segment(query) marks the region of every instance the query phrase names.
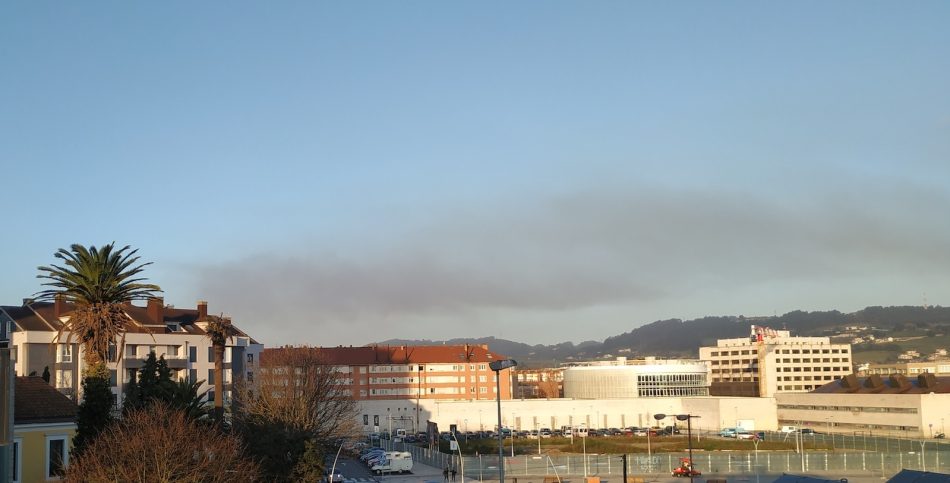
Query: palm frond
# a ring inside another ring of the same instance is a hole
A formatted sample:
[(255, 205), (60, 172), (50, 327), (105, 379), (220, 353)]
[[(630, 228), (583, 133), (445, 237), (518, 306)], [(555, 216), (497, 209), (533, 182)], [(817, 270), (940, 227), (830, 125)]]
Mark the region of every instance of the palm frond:
[(144, 283), (146, 279), (138, 276), (152, 262), (138, 263), (140, 257), (136, 256), (138, 250), (127, 245), (115, 251), (114, 242), (104, 246), (100, 249), (94, 246), (87, 248), (78, 244), (71, 245), (69, 250), (60, 248), (53, 256), (63, 261), (62, 265), (54, 264), (38, 267), (38, 278), (46, 280), (42, 285), (49, 288), (40, 291), (35, 294), (39, 300), (51, 300), (58, 296), (64, 297), (66, 301), (78, 304), (120, 303), (151, 298), (161, 292), (161, 288), (154, 284)]

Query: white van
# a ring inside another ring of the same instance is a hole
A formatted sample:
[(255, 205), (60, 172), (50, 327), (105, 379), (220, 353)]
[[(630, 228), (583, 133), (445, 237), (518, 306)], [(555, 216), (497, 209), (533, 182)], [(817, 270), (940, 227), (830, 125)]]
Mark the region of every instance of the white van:
[(375, 474), (392, 473), (396, 473), (411, 472), (413, 462), (411, 453), (407, 452), (387, 452), (384, 460), (375, 465), (370, 468)]
[(781, 433), (791, 433), (798, 432), (798, 427), (796, 426), (782, 426), (780, 430)]

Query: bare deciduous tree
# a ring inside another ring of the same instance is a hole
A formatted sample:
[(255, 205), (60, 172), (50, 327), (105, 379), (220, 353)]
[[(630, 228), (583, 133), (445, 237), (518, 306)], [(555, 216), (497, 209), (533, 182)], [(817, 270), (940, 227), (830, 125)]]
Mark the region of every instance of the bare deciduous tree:
[(78, 482), (163, 482), (192, 481), (230, 483), (237, 481), (256, 481), (259, 472), (257, 464), (244, 455), (240, 438), (223, 433), (214, 427), (193, 421), (182, 411), (171, 409), (161, 403), (143, 409), (132, 411), (121, 420), (104, 430), (67, 469), (66, 480)]
[(346, 374), (338, 372), (329, 364), (319, 348), (305, 347), (289, 347), (268, 350), (262, 355), (260, 369), (254, 381), (244, 381), (235, 388), (234, 426), (245, 435), (250, 450), (261, 462), (266, 477), (304, 479), (298, 470), (308, 444), (330, 449), (340, 440), (356, 437), (359, 433), (356, 418), (358, 408), (342, 379)]

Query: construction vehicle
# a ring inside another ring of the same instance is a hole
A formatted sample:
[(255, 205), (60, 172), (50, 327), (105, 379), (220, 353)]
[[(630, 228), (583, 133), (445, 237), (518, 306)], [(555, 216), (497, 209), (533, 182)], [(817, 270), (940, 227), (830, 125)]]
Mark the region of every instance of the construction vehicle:
[(701, 472), (694, 469), (690, 458), (680, 458), (680, 467), (675, 468), (672, 472), (671, 476), (676, 477), (692, 477), (701, 476)]

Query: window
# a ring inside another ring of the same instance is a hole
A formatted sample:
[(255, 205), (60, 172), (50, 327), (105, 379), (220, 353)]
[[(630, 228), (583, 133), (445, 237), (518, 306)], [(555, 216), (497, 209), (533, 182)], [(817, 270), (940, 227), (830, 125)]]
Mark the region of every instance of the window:
[(68, 463), (67, 435), (59, 435), (55, 436), (46, 436), (46, 470), (45, 474), (47, 479), (57, 478), (63, 475), (65, 468)]
[(247, 372), (246, 373), (246, 378), (247, 382), (249, 382), (253, 383), (254, 379), (254, 373), (250, 371), (249, 371)]
[(56, 363), (72, 363), (72, 346), (69, 344), (58, 344), (57, 348), (57, 352)]
[(189, 362), (196, 363), (197, 361), (197, 347), (193, 346), (192, 346), (190, 347), (189, 348)]
[(248, 353), (246, 356), (248, 364), (249, 363), (254, 363), (254, 355), (253, 353)]
[(208, 356), (207, 361), (210, 362), (214, 362), (214, 352), (213, 347), (208, 347)]
[(212, 386), (215, 382), (214, 375), (214, 369), (208, 369), (208, 374), (207, 383)]
[(117, 371), (115, 370), (111, 370), (109, 371), (110, 375), (110, 387), (117, 387)]
[(57, 369), (56, 372), (56, 388), (60, 389), (69, 388), (73, 388), (72, 374), (72, 370), (68, 369)]
[(12, 483), (20, 483), (20, 475), (22, 471), (21, 464), (21, 453), (20, 449), (22, 445), (22, 438), (16, 438), (13, 442), (12, 450), (13, 451)]
[(128, 359), (136, 359), (137, 357), (137, 346), (132, 344), (127, 344), (126, 347), (126, 352), (125, 357)]
[(189, 372), (189, 382), (193, 383), (198, 381), (198, 376), (197, 369), (190, 369)]
[(168, 345), (166, 351), (166, 356), (170, 358), (177, 358), (179, 355), (179, 346), (175, 345)]

